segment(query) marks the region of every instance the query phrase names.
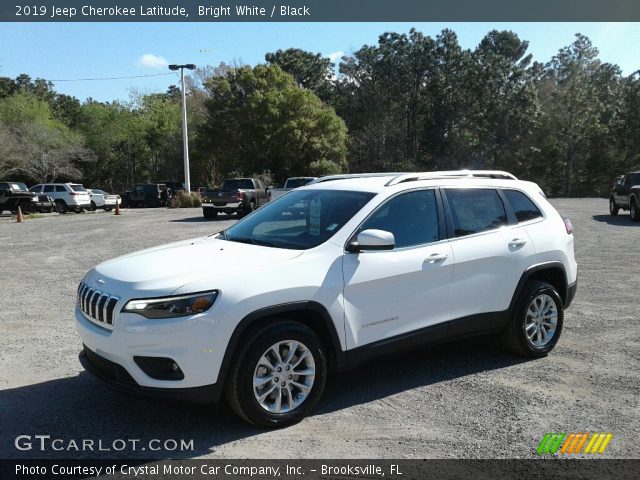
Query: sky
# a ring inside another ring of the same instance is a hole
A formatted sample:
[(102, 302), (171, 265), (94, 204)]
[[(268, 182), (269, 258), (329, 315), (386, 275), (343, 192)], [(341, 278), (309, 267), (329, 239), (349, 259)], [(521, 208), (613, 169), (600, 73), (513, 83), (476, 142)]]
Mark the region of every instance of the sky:
[[(577, 32), (587, 35), (599, 50), (601, 61), (620, 65), (624, 76), (640, 70), (640, 23), (475, 23), (4, 23), (0, 24), (0, 76), (13, 77), (22, 74), (53, 80), (55, 91), (74, 96), (83, 101), (90, 97), (99, 101), (128, 100), (133, 92), (149, 93), (164, 92), (170, 84), (179, 84), (179, 74), (168, 72), (167, 63), (194, 63), (199, 66), (238, 62), (252, 64), (263, 63), (265, 53), (295, 47), (338, 59), (341, 55), (353, 53), (365, 44), (375, 44), (379, 35), (389, 31), (406, 33), (413, 27), (427, 35), (434, 36), (446, 27), (455, 31), (463, 48), (473, 49), (490, 29), (512, 30), (529, 43), (529, 51), (537, 61), (546, 62), (561, 48), (572, 43)], [(155, 75), (149, 77), (86, 81), (59, 81), (69, 79), (142, 76)]]

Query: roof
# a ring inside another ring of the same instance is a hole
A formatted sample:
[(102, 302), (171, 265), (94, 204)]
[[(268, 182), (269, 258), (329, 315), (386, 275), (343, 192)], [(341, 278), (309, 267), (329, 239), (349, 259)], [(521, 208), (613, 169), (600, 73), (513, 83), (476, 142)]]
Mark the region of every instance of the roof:
[(407, 187), (409, 183), (417, 186), (427, 185), (432, 186), (436, 185), (459, 186), (469, 185), (469, 180), (473, 180), (473, 185), (496, 186), (506, 186), (513, 185), (517, 178), (508, 172), (493, 170), (459, 170), (453, 171), (416, 172), (406, 173), (369, 173), (336, 175), (321, 177), (302, 188), (325, 188), (330, 189), (378, 192), (397, 186), (392, 190), (401, 190)]

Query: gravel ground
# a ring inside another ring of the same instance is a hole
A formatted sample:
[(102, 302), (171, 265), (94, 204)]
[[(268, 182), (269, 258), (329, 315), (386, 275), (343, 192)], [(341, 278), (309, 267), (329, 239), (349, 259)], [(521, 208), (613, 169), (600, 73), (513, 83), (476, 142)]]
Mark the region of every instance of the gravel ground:
[(248, 427), (223, 407), (195, 407), (125, 398), (104, 388), (83, 371), (77, 359), (80, 343), (74, 332), (72, 316), (76, 288), (84, 273), (102, 260), (142, 248), (210, 233), (225, 228), (236, 220), (203, 221), (200, 210), (127, 210), (120, 218), (105, 212), (45, 216), (19, 224), (7, 214), (0, 218), (0, 458), (63, 458), (71, 455), (64, 451), (19, 451), (13, 446), (16, 435), (46, 435), (64, 440), (101, 439), (108, 449), (114, 439), (139, 439), (142, 446), (152, 439), (193, 439), (193, 450), (149, 452), (128, 447), (123, 451), (73, 452), (72, 457), (278, 458), (531, 458), (543, 434), (550, 431), (613, 432), (614, 436), (604, 456), (611, 458), (640, 458), (637, 435), (640, 430), (640, 342), (638, 290), (640, 271), (637, 249), (640, 227), (625, 215), (609, 217), (606, 199), (557, 199), (552, 202), (573, 221), (580, 269), (578, 295), (566, 315), (563, 336), (551, 356), (529, 362), (503, 352), (492, 339), (470, 340), (382, 360), (332, 379), (313, 417), (283, 431), (267, 431)]

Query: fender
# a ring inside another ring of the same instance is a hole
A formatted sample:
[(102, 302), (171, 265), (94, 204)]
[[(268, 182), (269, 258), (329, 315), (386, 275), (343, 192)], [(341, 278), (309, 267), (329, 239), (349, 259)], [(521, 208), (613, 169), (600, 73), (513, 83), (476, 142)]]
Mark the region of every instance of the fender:
[(314, 301), (301, 301), (275, 305), (257, 310), (244, 317), (235, 328), (227, 345), (216, 384), (224, 385), (229, 368), (235, 354), (238, 343), (242, 337), (250, 328), (261, 324), (266, 325), (279, 316), (285, 317), (292, 314), (296, 316), (312, 311), (317, 319), (321, 319), (319, 324), (308, 322), (302, 322), (315, 330), (326, 345), (329, 359), (330, 367), (340, 370), (344, 368), (347, 362), (347, 355), (342, 349), (340, 339), (333, 320), (324, 306)]
[(570, 293), (571, 289), (567, 282), (567, 277), (564, 265), (558, 261), (549, 261), (529, 267), (522, 275), (517, 285), (508, 310), (510, 318), (515, 308), (522, 291), (526, 283), (538, 273), (548, 270), (554, 270), (559, 269), (562, 273), (562, 285), (558, 288), (560, 296), (563, 301), (565, 309), (571, 303), (572, 297)]

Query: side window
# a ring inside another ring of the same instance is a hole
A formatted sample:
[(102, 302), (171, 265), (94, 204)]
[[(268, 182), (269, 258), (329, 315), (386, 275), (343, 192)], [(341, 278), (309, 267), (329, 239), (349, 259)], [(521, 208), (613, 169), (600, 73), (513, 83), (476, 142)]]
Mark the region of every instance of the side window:
[(64, 186), (58, 185), (56, 186), (55, 187), (55, 191), (58, 192), (65, 192), (67, 191)]
[(52, 185), (45, 185), (44, 188), (44, 192), (54, 192), (54, 186)]
[(381, 206), (365, 223), (359, 230), (378, 229), (393, 233), (397, 248), (407, 247), (439, 241), (438, 214), (434, 190), (420, 190), (398, 195)]
[(519, 223), (520, 222), (525, 222), (532, 219), (541, 218), (542, 214), (536, 205), (532, 202), (528, 196), (521, 192), (513, 190), (502, 190), (505, 196), (513, 209)]
[(501, 199), (496, 190), (490, 189), (446, 189), (446, 194), (451, 211), (454, 227), (455, 236), (458, 237), (482, 232), (498, 228), (507, 224), (507, 218), (505, 209)]

